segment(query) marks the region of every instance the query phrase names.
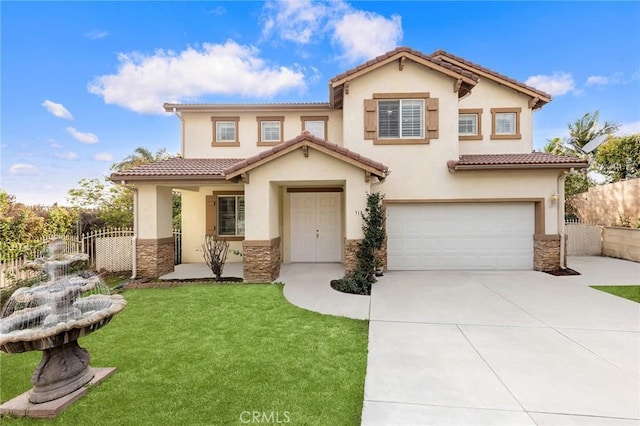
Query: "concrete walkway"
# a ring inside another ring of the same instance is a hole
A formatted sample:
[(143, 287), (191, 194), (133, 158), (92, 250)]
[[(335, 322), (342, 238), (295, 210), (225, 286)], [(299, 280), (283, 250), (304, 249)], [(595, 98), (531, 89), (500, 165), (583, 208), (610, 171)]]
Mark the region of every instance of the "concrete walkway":
[[(583, 275), (559, 277), (532, 271), (502, 272), (389, 272), (374, 285), (371, 297), (344, 294), (333, 290), (328, 282), (343, 275), (343, 266), (339, 264), (283, 264), (278, 281), (285, 283), (284, 296), (293, 304), (312, 311), (359, 319), (370, 319), (369, 348), (362, 419), (362, 425), (640, 425), (640, 305), (594, 289), (590, 285), (640, 284), (640, 264), (603, 257), (570, 257), (569, 266)], [(241, 276), (241, 264), (227, 264), (224, 275)], [(207, 273), (201, 264), (182, 271)]]
[(371, 301), (368, 360), (362, 421), (364, 425), (640, 425), (640, 304), (589, 288), (593, 284), (640, 284), (640, 264), (598, 257), (574, 258), (568, 264), (582, 276), (557, 277), (535, 272), (392, 272), (374, 286)]

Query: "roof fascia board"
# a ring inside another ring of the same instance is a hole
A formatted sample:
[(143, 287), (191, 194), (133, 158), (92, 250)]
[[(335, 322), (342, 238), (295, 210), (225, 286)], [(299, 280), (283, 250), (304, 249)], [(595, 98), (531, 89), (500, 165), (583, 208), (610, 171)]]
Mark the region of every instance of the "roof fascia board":
[(334, 150), (332, 150), (324, 146), (316, 144), (307, 140), (302, 140), (286, 148), (271, 155), (230, 173), (225, 176), (227, 180), (231, 180), (260, 166), (294, 151), (305, 146), (353, 165), (365, 171), (367, 171), (379, 177), (383, 177), (384, 173), (384, 170), (379, 170), (344, 155)]
[(201, 104), (197, 105), (179, 104), (175, 104), (165, 103), (163, 106), (166, 112), (174, 112), (174, 110), (180, 112), (218, 112), (223, 111), (227, 112), (240, 111), (308, 111), (332, 111), (330, 103), (290, 104)]
[(476, 81), (468, 77), (452, 71), (433, 62), (429, 61), (407, 52), (400, 52), (392, 56), (365, 67), (360, 70), (335, 81), (331, 82), (331, 86), (334, 88), (343, 84), (346, 82), (386, 65), (397, 60), (403, 56), (412, 61), (444, 74), (455, 79), (461, 79), (466, 83), (473, 85), (475, 85)]
[(474, 170), (508, 170), (543, 169), (560, 169), (583, 168), (587, 167), (587, 165), (583, 163), (555, 163), (551, 164), (507, 164), (485, 165), (455, 165), (453, 168), (454, 171)]
[(539, 102), (546, 103), (550, 102), (551, 99), (524, 87), (520, 86), (477, 68), (456, 60), (448, 56), (441, 54), (434, 56), (451, 64), (467, 70), (505, 86), (527, 95), (533, 98), (539, 98)]

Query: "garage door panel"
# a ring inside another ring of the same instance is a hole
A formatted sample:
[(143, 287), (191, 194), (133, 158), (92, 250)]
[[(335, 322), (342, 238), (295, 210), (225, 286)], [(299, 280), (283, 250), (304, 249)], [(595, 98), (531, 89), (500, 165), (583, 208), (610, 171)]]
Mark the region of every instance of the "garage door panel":
[(393, 205), (387, 206), (388, 268), (394, 270), (484, 270), (507, 269), (533, 269), (534, 203), (442, 203), (438, 204)]

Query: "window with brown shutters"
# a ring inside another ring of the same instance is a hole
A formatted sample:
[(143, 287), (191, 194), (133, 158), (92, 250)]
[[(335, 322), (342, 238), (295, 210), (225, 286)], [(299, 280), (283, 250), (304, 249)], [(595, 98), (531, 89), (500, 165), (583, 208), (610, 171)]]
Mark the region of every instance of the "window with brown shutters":
[(429, 139), (438, 139), (438, 98), (430, 98), (429, 93), (375, 93), (372, 99), (364, 99), (364, 140), (373, 140), (374, 144), (420, 144), (429, 143)]
[(244, 193), (241, 191), (222, 191), (218, 192), (214, 192), (206, 197), (205, 231), (207, 235), (213, 235), (223, 240), (236, 241), (242, 241), (244, 237), (245, 209), (244, 204)]

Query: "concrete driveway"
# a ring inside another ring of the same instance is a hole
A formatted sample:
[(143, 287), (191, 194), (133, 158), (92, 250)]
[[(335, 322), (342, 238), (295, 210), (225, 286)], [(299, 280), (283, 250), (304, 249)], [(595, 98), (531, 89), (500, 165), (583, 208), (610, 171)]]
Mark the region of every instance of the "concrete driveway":
[(534, 272), (394, 272), (386, 274), (374, 287), (371, 298), (368, 360), (362, 425), (640, 425), (640, 304), (589, 288), (598, 284), (640, 284), (640, 264), (608, 258), (592, 257), (571, 257), (569, 267), (581, 272), (582, 276), (560, 277)]

